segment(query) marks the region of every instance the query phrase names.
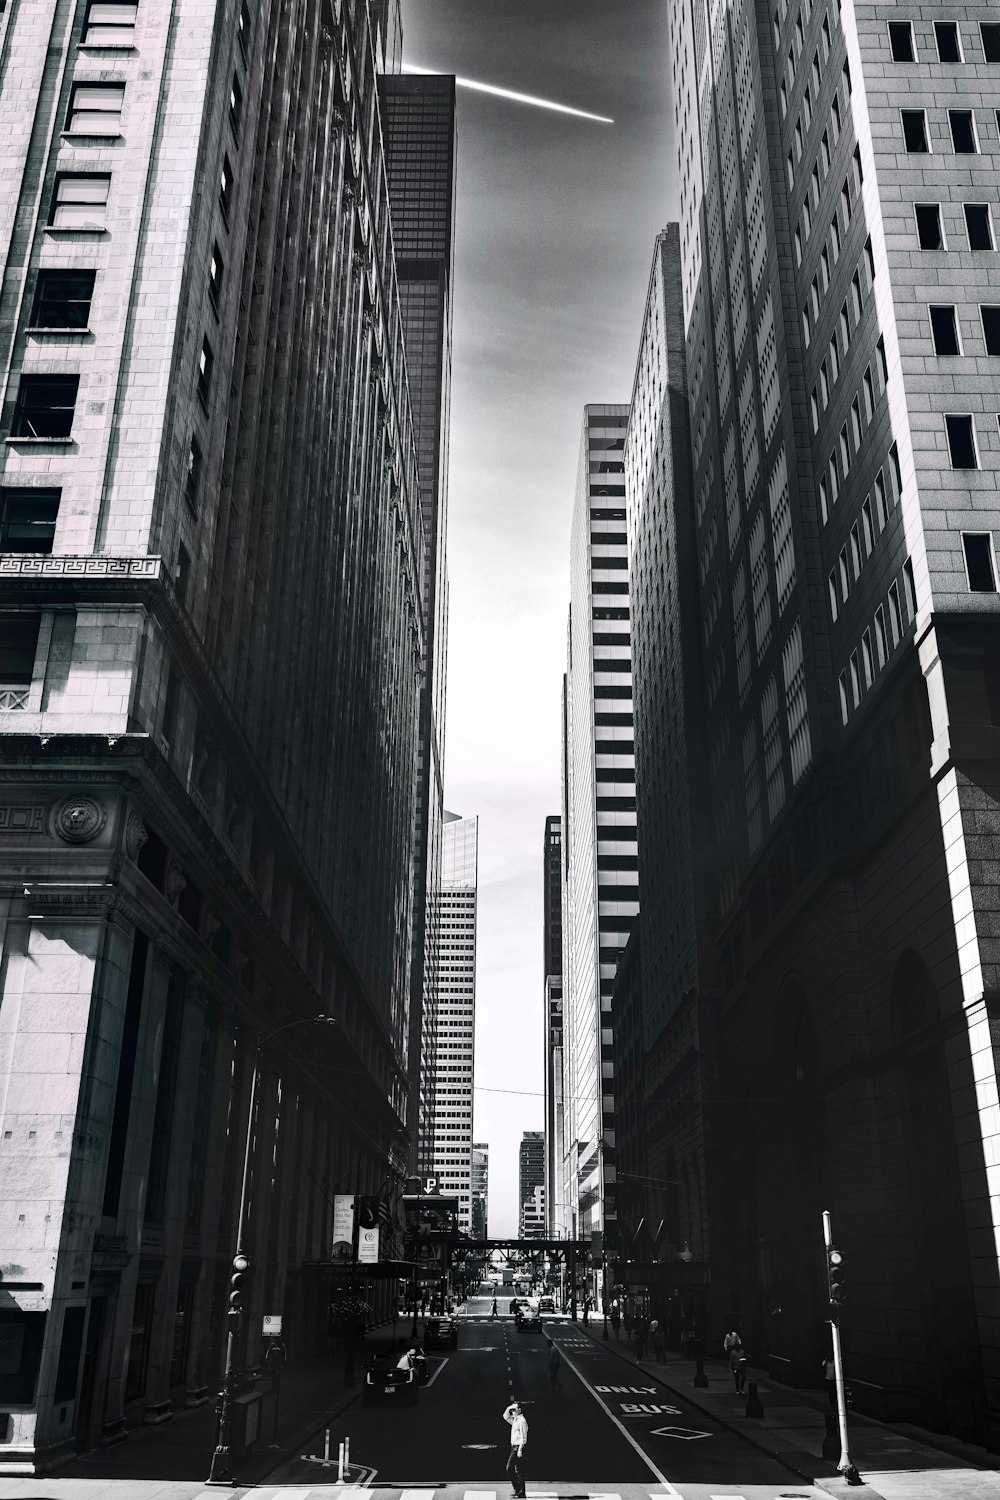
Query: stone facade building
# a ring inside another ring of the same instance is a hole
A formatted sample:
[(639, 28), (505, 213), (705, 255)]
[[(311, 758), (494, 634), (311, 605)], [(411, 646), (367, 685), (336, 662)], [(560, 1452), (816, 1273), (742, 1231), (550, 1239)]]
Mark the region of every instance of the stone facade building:
[[(0, 1471), (31, 1472), (207, 1396), (219, 1375), (256, 1037), (262, 1035), (248, 1215), (250, 1287), (238, 1358), (255, 1360), (262, 1312), (284, 1311), (289, 1348), (308, 1351), (324, 1344), (334, 1193), (388, 1194), (406, 1165), (408, 1019), (419, 698), (424, 648), (422, 520), (376, 89), (384, 48), (366, 9), (328, 0), (177, 0), (171, 5), (69, 6), (45, 0), (1, 14), (0, 329), (0, 528), (0, 941), (0, 1328), (6, 1353), (0, 1380)], [(397, 6), (375, 10), (396, 36)]]

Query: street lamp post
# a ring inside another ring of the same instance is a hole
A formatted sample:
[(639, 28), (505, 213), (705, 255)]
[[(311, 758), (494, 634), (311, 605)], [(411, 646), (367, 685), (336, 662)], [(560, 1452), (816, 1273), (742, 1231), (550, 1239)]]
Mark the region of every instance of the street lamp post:
[(232, 1468), (232, 1407), (237, 1378), (235, 1363), (236, 1340), (241, 1314), (238, 1294), (243, 1277), (251, 1266), (246, 1250), (246, 1216), (254, 1133), (254, 1122), (262, 1052), (265, 1045), (281, 1032), (300, 1024), (336, 1024), (333, 1017), (321, 1014), (314, 1017), (297, 1018), (273, 1030), (265, 1036), (257, 1035), (251, 1083), (240, 1200), (237, 1223), (237, 1243), (232, 1265), (232, 1288), (227, 1316), (226, 1359), (222, 1385), (216, 1401), (216, 1413), (218, 1418), (217, 1441), (206, 1483), (231, 1486), (236, 1483)]

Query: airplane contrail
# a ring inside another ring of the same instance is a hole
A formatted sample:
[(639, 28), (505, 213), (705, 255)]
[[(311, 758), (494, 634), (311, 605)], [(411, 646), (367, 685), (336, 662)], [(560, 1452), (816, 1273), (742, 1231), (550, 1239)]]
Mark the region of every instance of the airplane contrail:
[[(599, 115), (523, 93), (479, 81), (457, 76), (456, 86), (563, 114), (602, 123), (614, 123), (612, 118)], [(422, 75), (437, 75), (439, 70), (421, 67), (414, 64), (404, 63), (401, 68), (404, 73)]]

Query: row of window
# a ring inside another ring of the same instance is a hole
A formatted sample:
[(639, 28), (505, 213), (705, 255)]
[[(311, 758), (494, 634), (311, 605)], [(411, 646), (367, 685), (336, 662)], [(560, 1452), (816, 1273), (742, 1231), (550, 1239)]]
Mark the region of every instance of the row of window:
[[(915, 203), (914, 208), (918, 247), (923, 251), (946, 251), (948, 247), (940, 203)], [(996, 248), (990, 205), (982, 203), (963, 203), (963, 208), (968, 246), (971, 251), (992, 251)]]
[[(980, 135), (975, 113), (972, 109), (947, 109), (948, 123), (952, 149), (955, 154), (978, 154), (980, 150)], [(903, 140), (906, 152), (910, 154), (929, 154), (933, 152), (926, 109), (900, 109), (900, 116)], [(994, 110), (994, 116), (999, 137), (1000, 133), (1000, 111)]]
[[(933, 21), (933, 34), (937, 61), (946, 64), (960, 64), (966, 61), (963, 42), (958, 24), (950, 20)], [(914, 37), (913, 23), (909, 20), (887, 22), (888, 37), (892, 59), (895, 63), (913, 63), (919, 60)], [(1000, 22), (981, 22), (979, 28), (984, 61), (992, 64), (1000, 63)]]
[[(873, 489), (864, 499), (858, 519), (852, 524), (847, 543), (841, 549), (836, 566), (831, 571), (828, 578), (828, 599), (832, 621), (836, 621), (853, 585), (859, 578), (864, 564), (871, 555), (876, 541), (884, 529), (891, 506), (898, 502), (901, 493), (897, 446), (894, 442), (890, 449), (888, 466), (889, 482), (887, 486), (883, 468), (879, 468)], [(824, 524), (827, 518), (826, 512), (821, 503)]]
[(877, 608), (872, 625), (863, 632), (860, 649), (852, 652), (847, 669), (839, 674), (838, 685), (842, 723), (846, 726), (852, 712), (859, 707), (863, 694), (872, 684), (915, 615), (915, 592), (911, 561), (907, 558), (902, 573), (903, 586), (902, 595), (898, 579), (890, 586), (886, 603)]
[[(928, 310), (930, 326), (935, 353), (940, 356), (959, 356), (964, 353), (956, 305), (929, 305)], [(980, 305), (979, 311), (986, 355), (1000, 357), (1000, 305)]]
[[(797, 266), (802, 264), (803, 248), (810, 238), (813, 215), (819, 208), (822, 188), (831, 168), (833, 152), (838, 144), (842, 127), (839, 89), (832, 97), (829, 125), (824, 130), (820, 139), (818, 153), (812, 165), (809, 184), (803, 199), (800, 222), (796, 224), (793, 239)], [(849, 223), (855, 200), (860, 190), (863, 178), (859, 149), (856, 145), (853, 153), (851, 169), (842, 186), (841, 199), (845, 234)], [(786, 173), (790, 192), (794, 186), (796, 164), (802, 153), (802, 142), (797, 126), (794, 148), (789, 149), (786, 161)], [(838, 254), (840, 230), (835, 210), (833, 217), (834, 232), (838, 235)], [(845, 106), (848, 95), (845, 85)]]

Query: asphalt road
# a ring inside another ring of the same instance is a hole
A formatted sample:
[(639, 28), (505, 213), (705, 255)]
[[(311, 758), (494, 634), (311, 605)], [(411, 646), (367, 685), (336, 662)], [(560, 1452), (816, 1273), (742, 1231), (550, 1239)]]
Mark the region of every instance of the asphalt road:
[[(489, 1323), (490, 1299), (474, 1298), (462, 1322), (458, 1351), (430, 1355), (433, 1373), (416, 1406), (354, 1403), (330, 1433), (334, 1455), (341, 1436), (350, 1436), (352, 1462), (375, 1471), (368, 1481), (390, 1500), (421, 1500), (430, 1488), (443, 1500), (504, 1500), (511, 1490), (504, 1471), (511, 1442), (501, 1413), (512, 1398), (522, 1402), (529, 1425), (526, 1472), (528, 1496), (534, 1499), (656, 1500), (667, 1495), (686, 1500), (811, 1500), (822, 1495), (730, 1430), (717, 1426), (681, 1397), (673, 1398), (616, 1355), (613, 1347), (595, 1344), (564, 1318), (542, 1320), (561, 1353), (561, 1389), (550, 1391), (545, 1335), (519, 1333), (509, 1315)], [(336, 1475), (303, 1457), (284, 1465), (259, 1500), (307, 1500), (306, 1492), (329, 1484)], [(308, 1451), (322, 1454), (322, 1433)]]

